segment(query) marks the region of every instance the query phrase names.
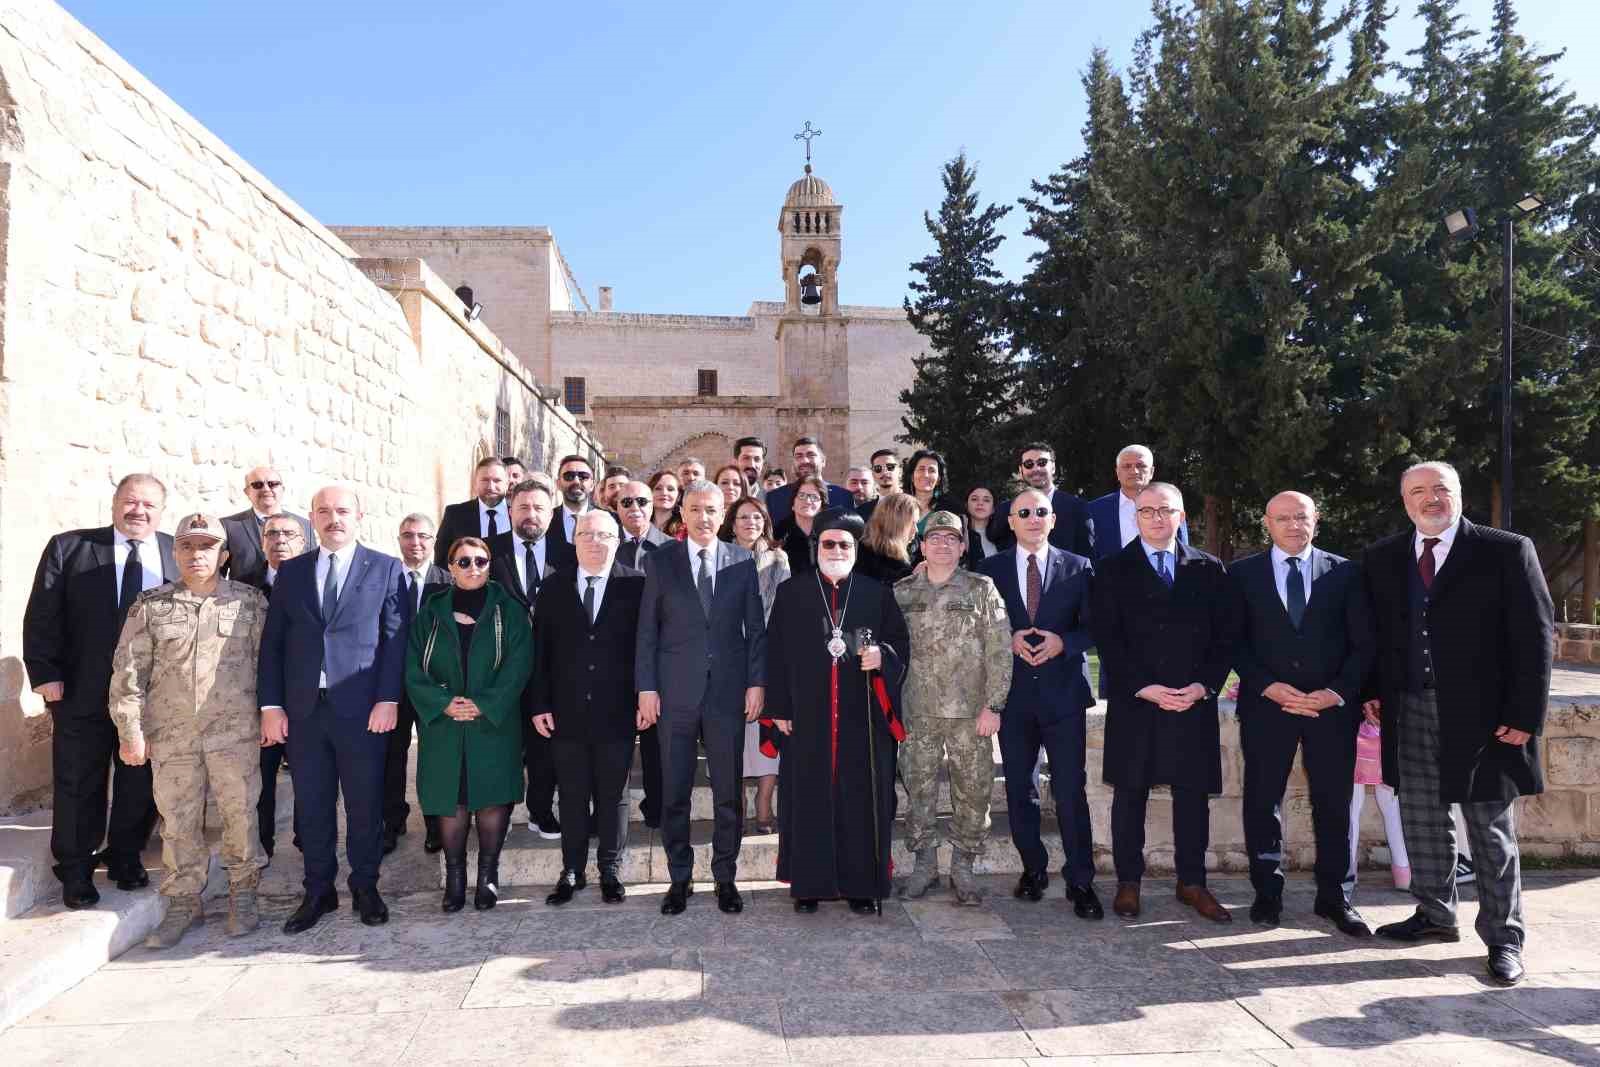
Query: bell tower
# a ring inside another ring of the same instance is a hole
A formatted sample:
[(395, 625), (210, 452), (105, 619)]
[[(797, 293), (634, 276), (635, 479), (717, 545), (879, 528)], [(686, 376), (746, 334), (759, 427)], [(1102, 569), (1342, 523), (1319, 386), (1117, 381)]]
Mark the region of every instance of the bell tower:
[(806, 161), (803, 176), (790, 186), (778, 218), (781, 269), (785, 294), (784, 309), (777, 326), (779, 384), (783, 394), (779, 413), (780, 455), (788, 452), (788, 442), (805, 433), (819, 436), (828, 459), (826, 478), (839, 482), (849, 462), (850, 389), (847, 320), (842, 316), (838, 287), (843, 211), (828, 184), (811, 171), (811, 140), (822, 133), (808, 122), (795, 139), (806, 141)]

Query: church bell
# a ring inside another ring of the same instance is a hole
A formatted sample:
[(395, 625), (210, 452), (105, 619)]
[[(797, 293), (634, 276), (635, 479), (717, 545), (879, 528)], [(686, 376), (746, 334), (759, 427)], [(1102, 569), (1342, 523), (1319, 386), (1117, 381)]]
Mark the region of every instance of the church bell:
[(813, 273), (804, 275), (800, 278), (801, 298), (801, 303), (805, 305), (813, 305), (820, 304), (822, 299), (817, 283), (817, 275)]

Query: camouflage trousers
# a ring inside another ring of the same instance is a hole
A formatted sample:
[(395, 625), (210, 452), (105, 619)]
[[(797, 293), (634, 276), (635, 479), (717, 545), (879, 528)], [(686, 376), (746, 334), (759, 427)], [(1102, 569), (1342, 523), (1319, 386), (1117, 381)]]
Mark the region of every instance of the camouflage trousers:
[(911, 851), (938, 846), (938, 772), (948, 758), (952, 819), (949, 840), (957, 851), (980, 853), (990, 830), (990, 811), (994, 774), (993, 739), (977, 736), (974, 718), (917, 717), (907, 717), (907, 738), (899, 748), (899, 766), (908, 799), (906, 821)]
[(254, 888), (259, 882), (262, 857), (258, 834), (256, 805), (261, 787), (259, 745), (243, 744), (205, 753), (196, 747), (170, 753), (151, 752), (155, 804), (162, 819), (163, 863), (166, 872), (159, 888), (162, 895), (172, 897), (199, 896), (207, 881), (211, 851), (205, 837), (205, 816), (208, 791), (215, 796), (222, 823), (221, 860), (232, 888)]

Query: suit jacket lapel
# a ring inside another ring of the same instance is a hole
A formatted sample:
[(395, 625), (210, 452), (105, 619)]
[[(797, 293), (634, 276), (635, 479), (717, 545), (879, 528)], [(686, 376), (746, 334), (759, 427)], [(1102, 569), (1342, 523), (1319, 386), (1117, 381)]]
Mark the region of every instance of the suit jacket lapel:
[(1041, 598), (1048, 593), (1064, 568), (1064, 556), (1062, 551), (1050, 545), (1047, 549), (1046, 567), (1041, 586)]
[(1437, 601), (1467, 570), (1478, 539), (1474, 526), (1463, 517), (1449, 551), (1442, 565), (1438, 568), (1433, 585), (1429, 592), (1429, 601)]
[(95, 536), (89, 539), (96, 568), (105, 570), (105, 587), (109, 592), (111, 605), (114, 611), (119, 605), (120, 591), (115, 565), (114, 540), (114, 527), (107, 527), (97, 531)]
[[(338, 595), (334, 610), (334, 620), (339, 617), (350, 599), (365, 577), (370, 560), (370, 554), (364, 550), (364, 547), (358, 544), (353, 552), (347, 573), (339, 584)], [(331, 624), (333, 620), (325, 620), (325, 624)]]

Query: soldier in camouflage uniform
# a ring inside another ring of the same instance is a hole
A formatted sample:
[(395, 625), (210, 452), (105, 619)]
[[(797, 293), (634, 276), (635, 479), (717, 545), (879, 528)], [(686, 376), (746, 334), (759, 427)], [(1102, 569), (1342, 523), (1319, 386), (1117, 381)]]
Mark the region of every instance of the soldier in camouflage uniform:
[(951, 880), (959, 903), (976, 905), (982, 900), (972, 868), (990, 829), (990, 804), (993, 781), (993, 743), (1012, 676), (1011, 634), (1003, 599), (990, 579), (957, 567), (967, 543), (961, 519), (949, 511), (935, 511), (924, 524), (922, 547), (927, 567), (896, 584), (894, 593), (907, 621), (917, 658), (904, 690), (905, 723), (909, 735), (899, 750), (900, 772), (908, 795), (907, 826), (916, 863), (900, 890), (903, 896), (919, 898), (937, 883), (937, 774), (947, 756), (953, 814)]
[(211, 854), (203, 833), (207, 792), (216, 797), (222, 821), (222, 860), (230, 883), (228, 935), (238, 937), (259, 925), (255, 894), (263, 858), (258, 839), (256, 805), (261, 786), (259, 759), (261, 735), (256, 693), (257, 656), (266, 614), (266, 597), (249, 585), (217, 577), (226, 554), (222, 524), (214, 515), (192, 514), (179, 521), (173, 543), (180, 580), (141, 593), (130, 610), (113, 659), (109, 709), (119, 735), (122, 759), (131, 765), (152, 762), (155, 802), (162, 819), (164, 877), (159, 891), (169, 902), (164, 919), (145, 944), (160, 949), (176, 945), (190, 926), (203, 922), (202, 896)]

